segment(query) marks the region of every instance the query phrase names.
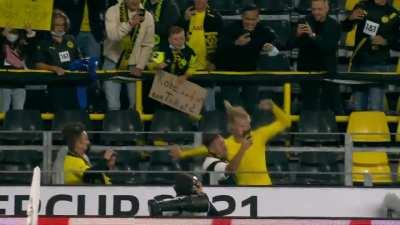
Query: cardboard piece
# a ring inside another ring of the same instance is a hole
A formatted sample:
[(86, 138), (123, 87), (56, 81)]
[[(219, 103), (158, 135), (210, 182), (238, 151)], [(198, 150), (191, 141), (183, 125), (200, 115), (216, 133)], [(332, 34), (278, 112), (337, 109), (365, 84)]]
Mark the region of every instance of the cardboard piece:
[(178, 76), (162, 71), (156, 73), (154, 79), (151, 90), (150, 89), (149, 97), (153, 99), (171, 107), (192, 116), (199, 116), (205, 99), (207, 94), (207, 90), (196, 84), (189, 81), (184, 82), (184, 83), (177, 87), (176, 82)]
[(53, 0), (0, 0), (0, 27), (6, 27), (18, 29), (24, 29), (28, 26), (34, 30), (50, 30), (51, 26), (51, 22), (53, 10)]

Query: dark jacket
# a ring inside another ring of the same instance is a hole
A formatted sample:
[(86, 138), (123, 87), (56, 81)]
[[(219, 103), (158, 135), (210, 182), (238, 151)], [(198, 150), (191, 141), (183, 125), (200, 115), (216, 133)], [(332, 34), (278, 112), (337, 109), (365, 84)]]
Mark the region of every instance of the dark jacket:
[(251, 41), (247, 45), (243, 46), (239, 46), (235, 45), (235, 41), (242, 35), (249, 32), (244, 30), (242, 23), (242, 21), (238, 21), (225, 28), (219, 40), (218, 45), (216, 57), (216, 66), (218, 70), (248, 71), (257, 70), (257, 63), (264, 44), (269, 43), (276, 45), (275, 43), (276, 37), (273, 31), (269, 29), (265, 28), (260, 24), (257, 25), (254, 31), (250, 33)]
[[(36, 51), (34, 56), (36, 63), (44, 63), (49, 65), (58, 66), (68, 70), (70, 63), (77, 59), (81, 58), (80, 52), (74, 37), (70, 35), (64, 35), (62, 43), (56, 43), (49, 34), (47, 36), (43, 35), (44, 38), (40, 41), (36, 47)], [(60, 53), (64, 52), (68, 52), (68, 60), (62, 60)]]
[(322, 23), (316, 21), (312, 15), (310, 15), (305, 18), (305, 20), (311, 27), (311, 28), (316, 35), (313, 39), (307, 35), (299, 37), (294, 36), (294, 47), (299, 47), (298, 64), (298, 71), (328, 71), (331, 73), (335, 73), (337, 69), (337, 57), (338, 44), (340, 37), (341, 32), (339, 23), (333, 19), (328, 16), (326, 20)]
[[(204, 30), (206, 42), (207, 54), (207, 59), (211, 62), (215, 63), (215, 54), (219, 39), (220, 39), (220, 33), (222, 32), (223, 26), (223, 22), (222, 18), (220, 14), (214, 10), (208, 7), (206, 10), (206, 12), (204, 24)], [(189, 31), (190, 21), (186, 20), (183, 12), (182, 15), (177, 24), (179, 26), (184, 28), (186, 33)]]
[[(159, 50), (153, 53), (153, 58), (158, 56), (163, 55), (163, 63), (167, 64), (167, 67), (163, 69), (165, 71), (179, 76), (183, 75), (188, 72), (191, 74), (195, 72), (196, 64), (196, 57), (195, 53), (192, 48), (187, 45), (183, 49), (179, 51), (179, 54), (173, 52), (172, 48), (168, 44), (164, 44), (160, 46)], [(151, 68), (157, 65), (152, 63), (148, 65)]]
[[(357, 4), (354, 9), (361, 8), (367, 12), (367, 16), (363, 20), (357, 21), (351, 21), (347, 19), (342, 22), (342, 27), (343, 31), (348, 32), (352, 30), (357, 25), (355, 44), (356, 48), (363, 39), (367, 40), (365, 43), (360, 49), (353, 60), (353, 64), (364, 65), (372, 65), (370, 64), (379, 65), (388, 64), (390, 59), (390, 49), (400, 48), (398, 40), (396, 40), (396, 34), (399, 32), (398, 27), (400, 23), (400, 19), (397, 11), (388, 3), (384, 6), (375, 5), (374, 0), (365, 0)], [(364, 33), (364, 29), (367, 20), (380, 24), (377, 34), (380, 35), (388, 41), (388, 46), (372, 46), (370, 36)]]
[[(155, 32), (161, 40), (166, 42), (169, 34), (169, 29), (172, 25), (176, 24), (178, 20), (180, 17), (180, 13), (179, 8), (175, 0), (159, 0), (160, 2), (153, 5), (150, 0), (144, 0), (142, 4), (144, 5), (144, 8), (153, 14), (155, 23)], [(161, 9), (159, 14), (157, 13), (157, 9), (159, 4), (161, 4)], [(160, 43), (156, 41), (156, 46)]]
[(75, 36), (79, 34), (83, 18), (84, 12), (85, 1), (87, 1), (88, 6), (89, 20), (91, 31), (97, 42), (102, 42), (104, 38), (105, 23), (104, 20), (105, 16), (105, 12), (107, 8), (106, 4), (106, 0), (56, 0), (54, 4), (55, 8), (62, 10), (66, 13), (70, 20), (70, 28), (69, 33)]

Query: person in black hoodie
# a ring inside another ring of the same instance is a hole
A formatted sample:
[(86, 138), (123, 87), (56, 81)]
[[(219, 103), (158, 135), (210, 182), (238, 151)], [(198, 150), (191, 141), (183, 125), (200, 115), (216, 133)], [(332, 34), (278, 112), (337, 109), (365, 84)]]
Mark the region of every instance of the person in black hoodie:
[[(396, 49), (400, 48), (398, 40), (396, 38), (399, 32), (398, 28), (400, 23), (400, 18), (398, 12), (390, 5), (388, 0), (365, 0), (358, 3), (354, 8), (349, 16), (342, 23), (342, 28), (345, 32), (349, 32), (356, 26), (355, 48), (349, 64), (349, 71), (356, 72), (388, 72), (390, 61), (390, 49)], [(375, 110), (382, 111), (384, 103), (384, 86), (378, 83), (377, 84), (361, 85), (355, 89), (354, 96), (354, 110)]]
[[(298, 64), (297, 71), (304, 71), (308, 72), (315, 71), (328, 71), (327, 77), (336, 74), (337, 70), (337, 58), (336, 56), (341, 32), (339, 24), (335, 20), (328, 16), (329, 8), (329, 0), (312, 0), (312, 13), (305, 18), (299, 21), (295, 34), (293, 47), (299, 47)], [(341, 100), (339, 86), (336, 84), (328, 82), (313, 82), (309, 81), (301, 84), (302, 98), (302, 110), (325, 110), (329, 109), (338, 114), (344, 113)]]
[[(261, 51), (267, 51), (270, 56), (276, 56), (280, 51), (275, 47), (277, 39), (273, 31), (265, 28), (259, 23), (260, 19), (259, 12), (259, 8), (255, 5), (251, 4), (246, 6), (242, 10), (242, 20), (235, 22), (231, 25), (225, 28), (218, 43), (216, 62), (217, 70), (234, 71), (255, 71), (257, 68), (257, 64)], [(243, 101), (240, 96), (239, 87), (235, 86), (225, 85), (221, 87), (223, 99), (227, 100), (236, 105), (243, 105), (248, 112), (253, 112), (257, 106), (258, 96), (258, 85), (242, 85), (242, 91)]]

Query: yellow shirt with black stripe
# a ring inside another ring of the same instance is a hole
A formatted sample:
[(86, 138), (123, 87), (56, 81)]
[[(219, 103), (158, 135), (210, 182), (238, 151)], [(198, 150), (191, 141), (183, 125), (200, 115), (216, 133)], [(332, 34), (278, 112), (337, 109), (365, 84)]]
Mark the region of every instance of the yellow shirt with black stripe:
[(193, 49), (186, 44), (181, 50), (175, 50), (171, 49), (171, 46), (161, 45), (158, 51), (154, 52), (148, 67), (151, 70), (156, 70), (157, 66), (163, 63), (168, 64), (164, 71), (174, 74), (178, 76), (185, 75), (189, 76), (195, 73), (198, 67), (198, 58), (195, 53)]
[[(266, 144), (275, 136), (287, 128), (290, 127), (291, 123), (290, 117), (277, 106), (274, 104), (272, 109), (274, 116), (275, 114), (276, 121), (270, 124), (261, 127), (251, 132), (253, 144), (246, 152), (241, 161), (235, 176), (237, 185), (271, 185), (272, 183), (267, 170), (265, 152), (267, 149)], [(232, 160), (239, 150), (241, 146), (241, 144), (237, 142), (233, 136), (231, 136), (224, 140), (227, 148), (228, 161)], [(201, 146), (199, 147), (183, 151), (181, 157), (184, 158), (200, 155), (207, 155), (207, 150), (205, 146)]]
[[(91, 168), (91, 164), (85, 158), (72, 153), (69, 153), (65, 156), (64, 161), (64, 184), (71, 185), (80, 185), (85, 184), (84, 179), (85, 172)], [(102, 176), (104, 184), (111, 184), (111, 181), (109, 177), (104, 174), (102, 174)]]

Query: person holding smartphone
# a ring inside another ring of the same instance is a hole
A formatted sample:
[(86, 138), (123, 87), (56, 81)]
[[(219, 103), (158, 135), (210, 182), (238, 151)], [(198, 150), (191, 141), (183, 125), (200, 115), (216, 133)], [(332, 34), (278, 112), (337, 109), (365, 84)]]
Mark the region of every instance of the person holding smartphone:
[[(396, 37), (399, 33), (400, 18), (397, 10), (391, 6), (389, 0), (363, 0), (358, 3), (350, 13), (348, 17), (342, 22), (342, 28), (344, 32), (349, 32), (356, 26), (355, 47), (349, 64), (348, 71), (355, 72), (390, 72), (390, 49), (395, 50), (399, 48), (399, 42)], [(384, 105), (385, 85), (377, 83), (359, 85), (354, 89), (353, 96), (354, 101), (353, 109), (358, 111), (363, 110), (383, 111)]]
[[(104, 42), (104, 60), (103, 69), (108, 70), (118, 69), (121, 70), (129, 70), (131, 75), (135, 77), (140, 77), (150, 58), (153, 50), (154, 44), (155, 26), (153, 16), (141, 6), (140, 0), (123, 0), (108, 9), (106, 13), (105, 25), (107, 38)], [(121, 83), (116, 81), (108, 80), (104, 82), (104, 86), (108, 108), (108, 110), (120, 110), (121, 106), (120, 99)], [(135, 82), (126, 83), (128, 89), (129, 105), (129, 109), (135, 109)]]
[[(260, 10), (255, 4), (250, 4), (243, 7), (241, 11), (241, 20), (233, 23), (229, 26), (225, 28), (218, 43), (216, 62), (217, 70), (230, 71), (253, 71), (257, 70), (258, 60), (262, 51), (264, 51), (271, 57), (279, 54), (279, 51), (277, 47), (277, 39), (275, 33), (270, 29), (263, 27), (260, 23)], [(223, 98), (228, 100), (234, 104), (244, 106), (248, 112), (252, 113), (257, 105), (259, 98), (258, 85), (253, 85), (245, 84), (241, 85), (242, 92), (240, 94), (240, 86), (234, 85), (226, 85), (226, 84), (220, 87)]]
[[(326, 71), (328, 77), (337, 73), (337, 57), (338, 43), (340, 39), (341, 31), (339, 23), (328, 15), (330, 9), (328, 0), (311, 0), (311, 13), (298, 22), (295, 33), (292, 38), (294, 47), (299, 49), (298, 62), (297, 70), (307, 72), (317, 72)], [(302, 99), (302, 110), (330, 110), (337, 114), (344, 114), (340, 92), (339, 85), (330, 82), (320, 81), (308, 81), (301, 83)]]
[[(267, 149), (266, 145), (272, 138), (287, 128), (291, 126), (291, 118), (270, 100), (264, 100), (260, 102), (259, 109), (266, 111), (272, 111), (276, 119), (275, 121), (269, 124), (266, 124), (254, 130), (251, 127), (251, 120), (250, 116), (242, 106), (232, 106), (229, 102), (225, 101), (225, 105), (228, 119), (228, 129), (231, 135), (223, 141), (226, 147), (227, 155), (227, 160), (231, 163), (236, 160), (238, 155), (244, 153), (237, 168), (235, 176), (237, 185), (271, 185), (272, 183), (267, 170), (265, 152)], [(208, 155), (208, 150), (204, 145), (196, 148), (182, 150), (178, 148), (173, 148), (170, 152), (171, 157), (174, 159), (179, 159), (201, 155)], [(244, 145), (247, 150), (242, 150)], [(250, 145), (247, 149), (246, 145)]]

